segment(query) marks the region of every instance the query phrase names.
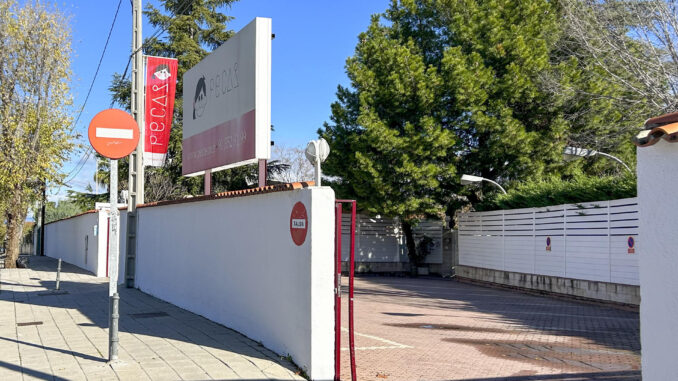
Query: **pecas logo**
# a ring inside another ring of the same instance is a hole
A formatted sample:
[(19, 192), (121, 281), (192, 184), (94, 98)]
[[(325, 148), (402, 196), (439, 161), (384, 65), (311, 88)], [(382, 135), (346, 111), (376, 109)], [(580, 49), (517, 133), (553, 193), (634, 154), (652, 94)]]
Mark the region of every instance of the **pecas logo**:
[(195, 92), (193, 104), (193, 118), (194, 120), (201, 117), (203, 115), (205, 108), (207, 104), (207, 88), (205, 76), (204, 75), (197, 81)]
[(171, 77), (171, 73), (168, 65), (164, 64), (161, 64), (157, 65), (154, 71), (152, 77), (159, 80), (164, 81)]

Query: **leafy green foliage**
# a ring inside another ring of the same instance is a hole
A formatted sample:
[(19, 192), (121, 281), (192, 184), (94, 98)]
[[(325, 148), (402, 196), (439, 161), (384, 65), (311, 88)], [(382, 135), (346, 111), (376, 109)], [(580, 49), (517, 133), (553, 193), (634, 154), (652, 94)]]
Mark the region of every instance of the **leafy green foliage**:
[(94, 193), (89, 189), (90, 192), (80, 192), (69, 190), (68, 193), (68, 199), (63, 201), (59, 202), (59, 206), (65, 202), (69, 211), (72, 206), (79, 211), (73, 214), (76, 214), (83, 211), (95, 209), (95, 203), (107, 203), (110, 201), (110, 197), (109, 193)]
[[(483, 176), (505, 184), (548, 178), (571, 178), (581, 173), (597, 176), (621, 174), (622, 168), (604, 157), (568, 162), (562, 160), (564, 146), (575, 145), (615, 154), (631, 164), (635, 161), (629, 126), (640, 124), (646, 114), (647, 102), (621, 86), (609, 85), (609, 78), (622, 76), (630, 84), (635, 80), (616, 70), (604, 71), (593, 64), (596, 58), (572, 42), (562, 19), (563, 14), (559, 2), (544, 0), (394, 0), (383, 15), (374, 16), (368, 30), (360, 35), (354, 55), (345, 64), (351, 87), (339, 87), (331, 118), (318, 133), (330, 142), (332, 152), (324, 167), (326, 173), (334, 177), (333, 187), (341, 197), (356, 198), (360, 206), (370, 212), (400, 217), (407, 223), (425, 215), (439, 215), (445, 205), (449, 214), (464, 194), (473, 202), (479, 201), (471, 189), (461, 186), (458, 175), (465, 173)], [(486, 193), (494, 192), (493, 187), (484, 185)], [(408, 243), (409, 253), (415, 248)]]
[(536, 207), (543, 207), (553, 205), (578, 203), (611, 200), (636, 196), (636, 177), (630, 173), (623, 176), (605, 176), (601, 177), (580, 175), (570, 180), (563, 180), (559, 178), (552, 178), (545, 180), (536, 180), (521, 182), (510, 188), (507, 194), (495, 194), (482, 202), (474, 205), (476, 210), (481, 211), (488, 210)]
[(72, 102), (70, 92), (71, 37), (67, 17), (57, 10), (36, 2), (23, 2), (20, 7), (15, 0), (0, 2), (0, 207), (4, 212), (2, 218), (7, 223), (8, 255), (4, 265), (14, 268), (19, 252), (19, 246), (29, 205), (40, 197), (45, 183), (58, 183), (64, 178), (59, 170), (71, 150), (75, 147), (70, 115)]
[(70, 217), (83, 212), (87, 210), (87, 209), (81, 207), (78, 203), (71, 201), (66, 200), (62, 200), (57, 203), (55, 202), (48, 202), (45, 206), (45, 219), (46, 223), (52, 222), (58, 220)]
[(333, 152), (324, 165), (325, 173), (341, 177), (335, 185), (341, 194), (347, 194), (358, 198), (361, 207), (373, 213), (380, 213), (414, 221), (422, 215), (439, 215), (443, 209), (438, 191), (442, 182), (451, 182), (455, 173), (455, 165), (448, 159), (454, 155), (455, 139), (453, 133), (443, 126), (444, 111), (437, 99), (442, 96), (444, 81), (435, 67), (427, 65), (414, 41), (402, 41), (391, 37), (389, 28), (380, 24), (375, 16), (367, 32), (361, 34), (355, 56), (347, 59), (347, 70), (353, 90), (340, 87), (337, 95), (340, 100), (332, 105), (332, 125), (326, 123), (324, 130), (318, 131), (330, 143)]

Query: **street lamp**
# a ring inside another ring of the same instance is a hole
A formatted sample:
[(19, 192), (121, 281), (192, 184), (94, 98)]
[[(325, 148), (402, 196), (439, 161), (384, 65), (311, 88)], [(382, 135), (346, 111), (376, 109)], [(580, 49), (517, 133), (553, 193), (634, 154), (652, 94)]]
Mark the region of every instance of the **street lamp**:
[(309, 142), (305, 151), (305, 155), (307, 159), (311, 162), (315, 169), (315, 185), (320, 187), (321, 183), (321, 164), (325, 161), (328, 156), (330, 152), (330, 148), (327, 142), (324, 138), (320, 138), (320, 139)]
[(468, 185), (474, 183), (478, 183), (484, 181), (490, 182), (491, 183), (497, 186), (504, 194), (508, 194), (505, 190), (501, 185), (494, 181), (486, 178), (464, 174), (461, 178), (461, 184), (466, 185)]
[(566, 161), (569, 161), (577, 159), (581, 157), (590, 157), (598, 155), (604, 156), (609, 158), (619, 163), (625, 167), (629, 172), (634, 173), (623, 161), (616, 157), (612, 155), (598, 151), (570, 146), (566, 146), (563, 152), (563, 156)]

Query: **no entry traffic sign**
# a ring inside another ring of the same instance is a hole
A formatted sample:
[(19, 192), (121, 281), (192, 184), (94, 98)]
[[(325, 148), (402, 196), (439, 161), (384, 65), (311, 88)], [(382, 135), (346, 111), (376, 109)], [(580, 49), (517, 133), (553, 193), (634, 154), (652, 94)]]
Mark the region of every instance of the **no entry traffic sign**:
[(290, 231), (293, 242), (298, 246), (301, 246), (305, 241), (308, 229), (308, 218), (306, 209), (303, 203), (297, 202), (293, 207), (290, 217)]
[(124, 111), (117, 109), (108, 109), (98, 113), (92, 120), (89, 125), (88, 134), (89, 140), (93, 148), (100, 154), (105, 157), (112, 159), (119, 159), (132, 153), (137, 146), (139, 139), (139, 130), (136, 122), (131, 115)]

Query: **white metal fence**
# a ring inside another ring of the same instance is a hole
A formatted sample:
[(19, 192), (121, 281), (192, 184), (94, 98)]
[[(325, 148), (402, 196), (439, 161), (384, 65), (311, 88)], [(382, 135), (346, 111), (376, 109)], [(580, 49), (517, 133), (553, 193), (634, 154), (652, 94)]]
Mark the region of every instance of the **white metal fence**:
[[(400, 222), (391, 218), (373, 217), (358, 214), (356, 224), (356, 239), (355, 262), (379, 262), (383, 263), (396, 262), (409, 262), (405, 245), (405, 238), (401, 228)], [(441, 264), (443, 259), (442, 255), (442, 243), (443, 225), (442, 221), (432, 220), (423, 220), (413, 230), (414, 237), (417, 242), (425, 235), (433, 239), (432, 252), (425, 258), (425, 263), (434, 264)], [(350, 213), (343, 212), (342, 217), (342, 261), (348, 261), (350, 238)]]
[(638, 266), (638, 221), (639, 217), (637, 197), (617, 200), (533, 208), (464, 213), (459, 217), (459, 264), (469, 266), (508, 271), (634, 285), (639, 285)]

